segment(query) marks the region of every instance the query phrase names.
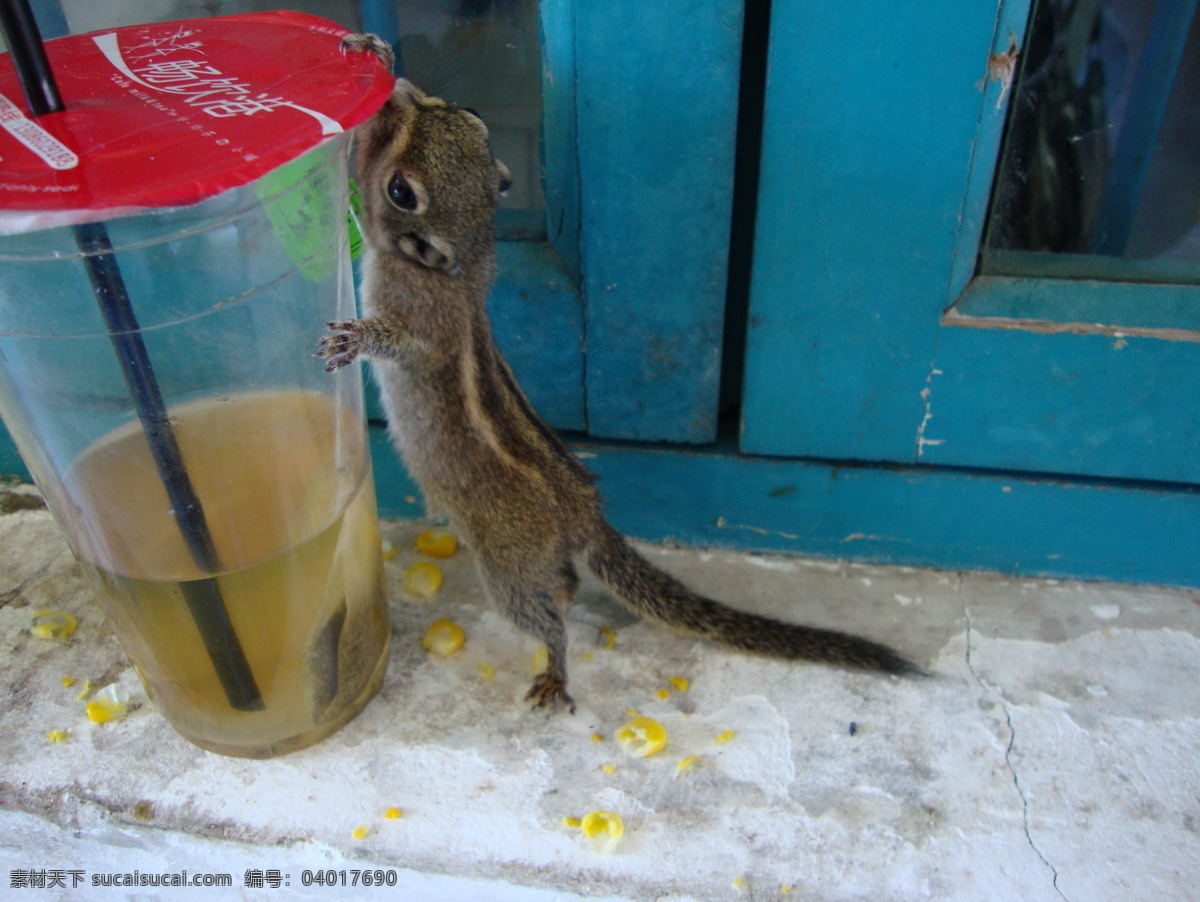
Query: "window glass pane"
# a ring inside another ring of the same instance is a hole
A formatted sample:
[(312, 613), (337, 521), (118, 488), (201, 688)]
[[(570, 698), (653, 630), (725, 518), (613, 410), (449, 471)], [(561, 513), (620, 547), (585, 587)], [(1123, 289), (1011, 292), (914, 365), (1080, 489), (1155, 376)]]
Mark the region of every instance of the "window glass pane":
[(1200, 282), (1200, 29), (1196, 17), (1197, 0), (1037, 0), (1022, 56), (982, 254), (981, 270), (995, 274), (1058, 276), (1137, 281)]
[[(502, 210), (543, 210), (539, 155), (541, 112), (541, 90), (538, 0), (399, 0), (400, 60), (396, 69), (427, 92), (478, 111), (489, 127), (495, 154), (512, 170), (514, 185), (501, 204)], [(521, 223), (517, 215), (507, 216), (509, 226)], [(533, 220), (541, 225), (540, 215)]]

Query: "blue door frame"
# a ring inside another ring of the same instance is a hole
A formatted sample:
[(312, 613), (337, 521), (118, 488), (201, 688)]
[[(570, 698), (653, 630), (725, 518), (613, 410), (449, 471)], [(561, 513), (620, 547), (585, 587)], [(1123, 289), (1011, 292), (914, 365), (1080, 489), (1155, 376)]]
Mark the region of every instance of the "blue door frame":
[[(1030, 2), (933, 2), (920, 6), (886, 0), (840, 8), (798, 0), (774, 0), (740, 451), (803, 460), (799, 467), (826, 467), (834, 500), (817, 509), (838, 526), (797, 544), (821, 553), (946, 566), (979, 566), (1007, 571), (1196, 584), (1200, 579), (1200, 453), (1200, 331), (1195, 331), (1200, 292), (1197, 286), (981, 276), (975, 271), (1010, 87), (997, 61), (1022, 44)], [(849, 461), (857, 480), (869, 479), (880, 495), (857, 498), (839, 485), (846, 471), (821, 461)], [(904, 483), (922, 486), (923, 498), (905, 500)]]

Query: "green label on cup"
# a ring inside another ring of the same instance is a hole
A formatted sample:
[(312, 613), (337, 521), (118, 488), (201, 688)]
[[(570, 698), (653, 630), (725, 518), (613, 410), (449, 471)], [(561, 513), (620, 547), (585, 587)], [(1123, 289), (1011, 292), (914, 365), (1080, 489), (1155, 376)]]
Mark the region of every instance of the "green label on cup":
[(272, 226), (289, 258), (306, 280), (318, 282), (336, 275), (340, 244), (330, 232), (335, 204), (342, 194), (331, 182), (338, 173), (338, 167), (326, 165), (328, 156), (319, 152), (306, 154), (278, 167), (256, 182), (256, 190)]
[(348, 227), (349, 233), (349, 245), (351, 260), (357, 259), (363, 251), (364, 241), (361, 229), (359, 224), (362, 210), (361, 199), (357, 184), (354, 179), (350, 179), (349, 187)]

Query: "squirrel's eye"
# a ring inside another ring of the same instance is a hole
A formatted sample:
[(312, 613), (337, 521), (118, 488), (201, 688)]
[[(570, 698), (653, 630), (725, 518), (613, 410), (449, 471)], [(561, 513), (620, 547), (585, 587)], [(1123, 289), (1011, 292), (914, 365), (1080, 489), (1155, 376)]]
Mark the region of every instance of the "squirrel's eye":
[(416, 210), (418, 203), (417, 195), (402, 174), (395, 173), (388, 184), (387, 191), (389, 198), (394, 205), (403, 210), (410, 212)]

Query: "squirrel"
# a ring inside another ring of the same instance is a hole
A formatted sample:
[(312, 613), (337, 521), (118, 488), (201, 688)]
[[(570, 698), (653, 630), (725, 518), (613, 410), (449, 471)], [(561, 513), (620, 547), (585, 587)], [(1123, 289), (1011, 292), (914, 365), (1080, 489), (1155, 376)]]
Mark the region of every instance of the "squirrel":
[(605, 518), (594, 477), (531, 406), (493, 340), (485, 303), (495, 275), (493, 224), (497, 200), (511, 182), (509, 170), (490, 153), (488, 128), (476, 113), (433, 97), (401, 78), (377, 115), (358, 127), (356, 159), (366, 250), (362, 272), (364, 318), (328, 324), (331, 334), (321, 336), (317, 350), (331, 372), (361, 356), (369, 360), (381, 392), (392, 439), (408, 469), (421, 488), (430, 514), (448, 516), (473, 550), (487, 596), (512, 623), (545, 643), (548, 663), (525, 697), (538, 707), (575, 709), (567, 688), (566, 635), (562, 611), (573, 601), (579, 582), (573, 561), (580, 558), (618, 600), (646, 619), (738, 649), (789, 659), (803, 659), (898, 674), (921, 672), (889, 648), (845, 633), (793, 625), (733, 609), (696, 593), (643, 558)]

